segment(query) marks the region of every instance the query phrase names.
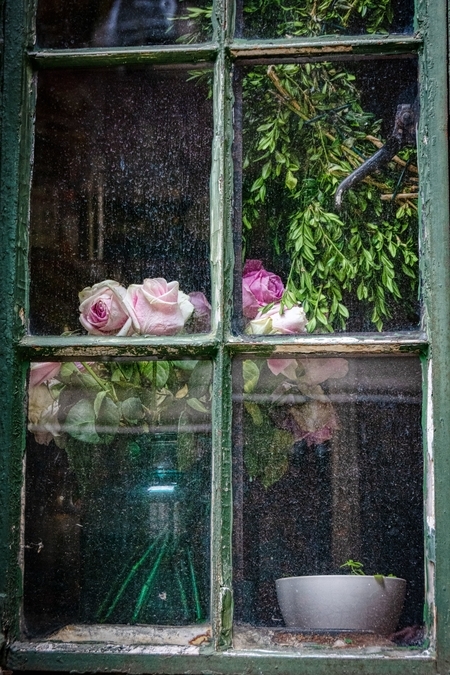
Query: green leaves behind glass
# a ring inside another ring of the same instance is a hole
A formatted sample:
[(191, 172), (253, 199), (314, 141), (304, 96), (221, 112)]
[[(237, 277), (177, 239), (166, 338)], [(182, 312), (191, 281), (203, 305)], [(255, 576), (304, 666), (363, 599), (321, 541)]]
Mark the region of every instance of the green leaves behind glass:
[(101, 444), (106, 444), (111, 442), (115, 435), (118, 429), (120, 421), (120, 411), (119, 406), (108, 397), (106, 391), (100, 391), (93, 401), (90, 399), (81, 399), (69, 409), (65, 422), (65, 429), (69, 435), (78, 440), (86, 443)]
[[(252, 421), (247, 421), (248, 426), (245, 433), (244, 454), (244, 461), (247, 472), (251, 478), (260, 480), (264, 487), (268, 488), (282, 478), (288, 469), (289, 459), (289, 452), (293, 445), (293, 437), (291, 433), (274, 427), (269, 418), (260, 409), (260, 415), (256, 415), (253, 409)], [(255, 420), (259, 420), (260, 424), (255, 424)]]

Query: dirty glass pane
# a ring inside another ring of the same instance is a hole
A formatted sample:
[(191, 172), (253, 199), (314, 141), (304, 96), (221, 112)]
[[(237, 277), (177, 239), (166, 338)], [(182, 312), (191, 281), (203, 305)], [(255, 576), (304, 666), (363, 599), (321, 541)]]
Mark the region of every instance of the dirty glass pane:
[(36, 24), (37, 46), (43, 48), (73, 48), (88, 47), (137, 46), (202, 42), (211, 39), (211, 3), (201, 0), (194, 2), (186, 0), (64, 0), (38, 0)]
[[(114, 639), (114, 634), (96, 633), (94, 628), (84, 629), (83, 624), (154, 624), (160, 626), (188, 626), (174, 637), (169, 631), (142, 631), (141, 640), (188, 646), (188, 641), (208, 628), (209, 606), (209, 543), (211, 438), (210, 395), (212, 364), (206, 361), (117, 361), (112, 362), (38, 363), (31, 364), (26, 462), (24, 611), (26, 633), (30, 636), (46, 635), (59, 630), (58, 639), (69, 640), (84, 635), (86, 639)], [(132, 642), (136, 635), (131, 631), (125, 641)]]
[(78, 330), (96, 335), (173, 334), (181, 332), (206, 332), (210, 327), (209, 208), (209, 183), (212, 129), (212, 105), (209, 97), (209, 74), (201, 73), (195, 78), (190, 71), (141, 70), (121, 68), (110, 71), (52, 71), (39, 74), (37, 103), (35, 155), (31, 201), (30, 256), (31, 287), (30, 294), (31, 333), (56, 334)]
[[(301, 648), (307, 643), (353, 648), (379, 646), (395, 648), (396, 644), (420, 645), (423, 637), (424, 568), (423, 545), (421, 415), (421, 375), (419, 358), (411, 356), (320, 357), (260, 358), (245, 356), (234, 362), (234, 566), (236, 622), (235, 647)], [(350, 608), (340, 609), (338, 589), (326, 589), (325, 616), (321, 615), (319, 598), (312, 608), (303, 577), (318, 577), (312, 595), (320, 594), (324, 583), (347, 583), (351, 569), (370, 593), (399, 596), (398, 606), (387, 605), (380, 615), (372, 604), (363, 605), (361, 621), (355, 619), (356, 597), (352, 589), (344, 588), (344, 598), (351, 598)], [(371, 580), (370, 575), (391, 575), (407, 582), (379, 577)], [(286, 580), (292, 577), (286, 598)], [(289, 608), (289, 598), (299, 605)]]
[(240, 0), (236, 30), (239, 37), (254, 38), (290, 38), (329, 35), (357, 35), (367, 33), (413, 33), (414, 4), (413, 0), (359, 0), (352, 2), (345, 0), (323, 0), (318, 2), (311, 0), (304, 2), (273, 0)]
[(416, 129), (418, 114), (416, 59), (398, 59), (257, 66), (239, 70), (236, 80), (236, 118), (243, 128), (243, 143), (235, 143), (236, 173), (236, 255), (235, 286), (236, 330), (255, 334), (412, 329), (418, 326), (418, 176), (416, 152)]

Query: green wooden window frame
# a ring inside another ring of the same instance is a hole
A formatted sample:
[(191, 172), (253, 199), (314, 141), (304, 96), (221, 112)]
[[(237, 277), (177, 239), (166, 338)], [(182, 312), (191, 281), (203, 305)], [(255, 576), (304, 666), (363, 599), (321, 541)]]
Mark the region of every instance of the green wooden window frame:
[[(33, 47), (33, 19), (35, 7), (31, 0), (4, 0), (0, 5), (4, 26), (4, 57), (2, 61), (1, 178), (0, 326), (2, 402), (0, 409), (0, 601), (3, 617), (2, 664), (13, 670), (81, 671), (110, 670), (138, 673), (241, 673), (245, 671), (299, 673), (430, 674), (450, 671), (450, 365), (450, 309), (449, 192), (447, 152), (447, 8), (444, 0), (417, 0), (415, 32), (411, 35), (306, 38), (283, 40), (237, 40), (233, 38), (234, 8), (232, 0), (214, 0), (212, 41), (201, 45), (88, 49), (46, 50)], [(242, 653), (230, 651), (232, 624), (232, 590), (231, 538), (232, 518), (231, 470), (231, 356), (243, 352), (260, 354), (268, 351), (307, 353), (398, 353), (409, 350), (420, 354), (423, 362), (425, 483), (425, 559), (427, 621), (432, 641), (427, 653), (407, 652), (400, 658), (373, 656), (304, 656), (300, 654)], [(84, 645), (74, 648), (46, 649), (45, 642), (20, 642), (21, 570), (20, 566), (22, 473), (25, 423), (24, 386), (28, 362), (50, 358), (78, 358), (83, 355), (145, 357), (210, 356), (214, 362), (212, 512), (212, 648), (196, 656), (162, 656)], [(233, 259), (231, 228), (233, 182), (232, 178), (233, 104), (231, 80), (233, 64), (258, 60), (338, 57), (349, 54), (418, 54), (421, 85), (421, 118), (419, 136), (421, 235), (421, 268), (425, 323), (424, 330), (366, 336), (307, 335), (259, 340), (251, 336), (234, 337), (230, 332)], [(213, 329), (210, 334), (185, 337), (153, 338), (34, 337), (25, 335), (28, 296), (27, 243), (29, 189), (36, 71), (47, 68), (110, 67), (114, 65), (192, 63), (214, 63), (214, 128), (212, 173), (210, 186)]]

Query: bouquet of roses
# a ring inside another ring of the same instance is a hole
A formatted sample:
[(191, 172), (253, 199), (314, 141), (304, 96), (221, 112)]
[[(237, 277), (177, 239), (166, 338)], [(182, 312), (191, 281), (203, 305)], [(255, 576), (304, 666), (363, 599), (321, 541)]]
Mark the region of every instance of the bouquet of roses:
[[(244, 459), (250, 477), (258, 477), (267, 488), (281, 478), (288, 468), (288, 452), (296, 442), (304, 441), (308, 447), (319, 445), (331, 439), (335, 430), (340, 427), (337, 415), (329, 398), (321, 385), (332, 379), (344, 378), (348, 371), (348, 362), (341, 358), (274, 358), (270, 359), (247, 359), (243, 364), (244, 409), (248, 415), (248, 422), (253, 427), (246, 434), (247, 441), (244, 448)], [(306, 333), (307, 318), (301, 304), (283, 305), (284, 285), (280, 277), (274, 273), (266, 271), (260, 260), (248, 260), (244, 266), (243, 281), (243, 314), (248, 320), (246, 332), (255, 335)]]
[(89, 334), (126, 336), (139, 335), (172, 335), (180, 332), (190, 318), (194, 320), (193, 329), (199, 331), (209, 329), (211, 306), (202, 292), (194, 292), (187, 295), (180, 290), (178, 281), (167, 282), (163, 277), (154, 279), (145, 279), (142, 284), (132, 284), (127, 289), (114, 280), (106, 280), (84, 289), (80, 293), (80, 322)]
[[(162, 425), (186, 431), (193, 422), (205, 422), (210, 413), (212, 368), (208, 361), (180, 361), (118, 362), (32, 363), (29, 387), (29, 428), (38, 443), (48, 445), (53, 439), (58, 446), (66, 448), (74, 466), (74, 452), (80, 452), (80, 444), (105, 445), (118, 435), (145, 433)], [(339, 425), (336, 414), (321, 385), (329, 379), (344, 377), (349, 367), (345, 359), (302, 359), (247, 359), (243, 365), (245, 408), (253, 423), (269, 437), (276, 431), (273, 442), (280, 448), (304, 439), (308, 445), (315, 445), (330, 439)], [(172, 335), (183, 330), (188, 321), (197, 331), (209, 330), (211, 307), (203, 293), (195, 292), (187, 295), (180, 291), (178, 282), (156, 278), (125, 288), (116, 281), (106, 280), (80, 291), (80, 322), (90, 335)], [(243, 314), (248, 320), (246, 332), (252, 334), (294, 334), (306, 331), (307, 318), (301, 305), (283, 306), (284, 284), (279, 276), (264, 269), (261, 260), (247, 260), (243, 275)], [(246, 463), (253, 475), (265, 474), (273, 463), (271, 458), (257, 460), (248, 453)], [(253, 400), (260, 387), (265, 405)], [(267, 417), (267, 404), (270, 415), (270, 430), (264, 422)]]

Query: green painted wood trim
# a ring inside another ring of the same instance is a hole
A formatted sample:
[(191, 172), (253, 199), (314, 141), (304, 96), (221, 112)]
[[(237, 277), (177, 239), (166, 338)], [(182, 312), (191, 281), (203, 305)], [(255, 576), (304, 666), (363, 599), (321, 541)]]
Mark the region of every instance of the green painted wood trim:
[(26, 360), (52, 360), (76, 358), (82, 355), (95, 357), (107, 356), (111, 357), (118, 356), (140, 357), (161, 355), (165, 357), (195, 356), (214, 355), (220, 342), (210, 336), (200, 335), (192, 335), (168, 337), (162, 342), (160, 338), (130, 338), (126, 340), (114, 337), (98, 338), (91, 336), (65, 337), (61, 336), (41, 337), (28, 336), (23, 338), (18, 345), (18, 350), (22, 358)]
[(435, 572), (435, 593), (436, 615), (432, 606), (427, 607), (428, 620), (432, 625), (436, 621), (436, 641), (439, 672), (448, 672), (450, 667), (450, 530), (448, 521), (450, 498), (450, 455), (449, 448), (450, 426), (450, 258), (449, 213), (448, 138), (447, 134), (448, 112), (447, 72), (448, 64), (447, 35), (447, 6), (445, 0), (420, 0), (418, 6), (418, 25), (424, 37), (423, 55), (420, 60), (421, 90), (421, 119), (419, 129), (419, 166), (421, 170), (420, 197), (422, 220), (422, 233), (421, 244), (423, 256), (422, 273), (426, 323), (431, 343), (432, 369), (428, 384), (428, 405), (432, 407), (432, 416), (428, 414), (427, 449), (434, 463), (435, 503), (430, 503), (427, 530), (433, 527), (433, 518), (435, 509), (435, 563), (428, 558), (428, 581), (433, 568)]
[(28, 181), (30, 170), (29, 157), (32, 97), (31, 88), (31, 72), (27, 69), (24, 58), (26, 13), (24, 0), (4, 4), (5, 36), (4, 49), (3, 96), (1, 108), (2, 132), (2, 143), (0, 159), (0, 197), (2, 245), (0, 252), (0, 277), (3, 296), (5, 301), (0, 318), (0, 378), (4, 395), (0, 415), (0, 593), (7, 593), (3, 616), (3, 627), (8, 639), (18, 634), (19, 608), (21, 597), (21, 573), (19, 563), (21, 493), (22, 482), (22, 459), (24, 430), (23, 419), (24, 377), (25, 371), (18, 359), (15, 350), (15, 342), (23, 334), (26, 298), (26, 286), (24, 258), (26, 241), (24, 235), (25, 227), (19, 227), (27, 212), (27, 199), (24, 204), (21, 197)]
[(253, 40), (235, 40), (229, 46), (230, 52), (233, 57), (242, 59), (260, 57), (270, 58), (279, 56), (286, 59), (297, 56), (333, 56), (357, 54), (375, 55), (392, 55), (418, 52), (423, 42), (420, 34), (413, 35), (385, 35), (343, 36), (327, 36), (293, 39)]
[(232, 628), (232, 578), (231, 545), (232, 514), (231, 473), (231, 363), (223, 347), (219, 352), (214, 368), (214, 383), (212, 405), (212, 442), (213, 446), (211, 518), (212, 544), (211, 584), (212, 594), (211, 622), (213, 633), (213, 648), (218, 650), (231, 646)]
[(306, 334), (295, 336), (232, 336), (228, 338), (227, 343), (229, 350), (235, 353), (247, 352), (252, 353), (265, 352), (289, 353), (301, 349), (302, 353), (309, 352), (366, 353), (401, 353), (411, 352), (420, 354), (428, 351), (428, 339), (424, 331), (414, 331), (416, 332), (359, 334), (330, 334), (318, 335)]
[[(214, 73), (214, 132), (211, 183), (211, 227), (212, 301), (212, 325), (222, 343), (229, 328), (231, 317), (233, 254), (231, 228), (232, 190), (232, 158), (231, 154), (233, 127), (232, 122), (233, 103), (230, 71), (231, 67), (226, 57), (224, 48), (230, 31), (230, 6), (227, 0), (216, 0), (214, 4), (213, 27), (220, 46)], [(212, 479), (211, 552), (211, 616), (213, 648), (220, 649), (230, 646), (232, 625), (231, 554), (232, 501), (231, 492), (231, 366), (229, 358), (222, 346), (218, 352), (214, 367), (212, 418), (213, 475)]]
[(176, 64), (207, 63), (215, 61), (218, 44), (210, 42), (196, 45), (176, 45), (153, 47), (125, 47), (94, 49), (89, 48), (60, 50), (33, 50), (28, 52), (29, 59), (35, 68), (68, 68), (91, 67), (101, 67), (125, 65)]
[(405, 651), (405, 658), (393, 658), (378, 656), (361, 657), (340, 655), (333, 657), (320, 655), (299, 657), (295, 654), (276, 655), (272, 653), (251, 652), (245, 653), (223, 653), (193, 656), (185, 655), (173, 656), (149, 654), (144, 648), (140, 649), (134, 648), (134, 654), (125, 654), (123, 648), (118, 646), (115, 653), (91, 645), (89, 650), (81, 650), (78, 645), (65, 646), (53, 643), (53, 650), (41, 650), (30, 645), (17, 644), (12, 646), (7, 661), (7, 667), (14, 670), (34, 670), (90, 672), (104, 672), (108, 671), (125, 672), (131, 675), (147, 673), (174, 675), (197, 673), (224, 675), (272, 675), (277, 672), (288, 675), (436, 675), (436, 664), (433, 659), (413, 656), (411, 651)]

